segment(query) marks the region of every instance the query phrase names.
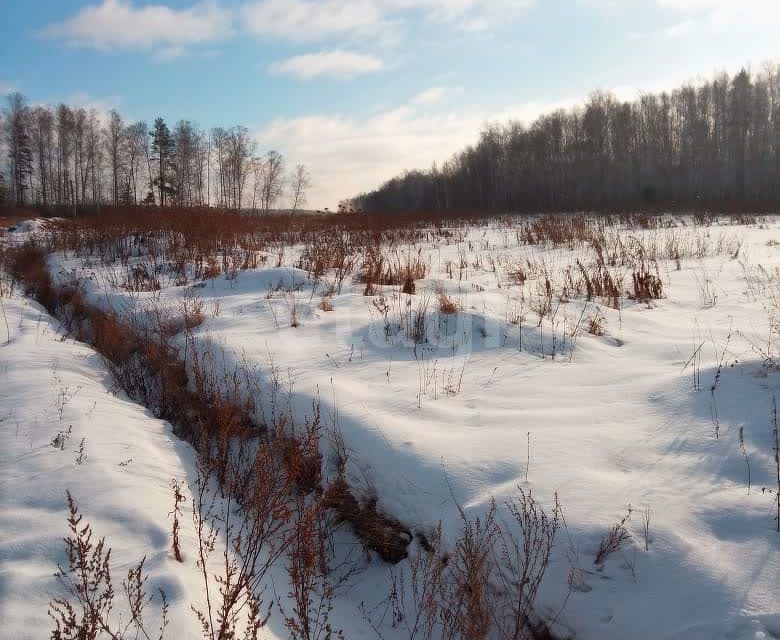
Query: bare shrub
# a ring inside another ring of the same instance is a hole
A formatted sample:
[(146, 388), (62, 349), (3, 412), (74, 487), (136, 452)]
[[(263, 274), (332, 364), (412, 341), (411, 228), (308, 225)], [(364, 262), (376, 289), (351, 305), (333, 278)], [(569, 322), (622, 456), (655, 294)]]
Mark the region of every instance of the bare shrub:
[(81, 465), (85, 463), (88, 457), (85, 449), (85, 445), (86, 439), (82, 438), (79, 445), (78, 454), (76, 458), (76, 464)]
[(411, 340), (414, 344), (421, 344), (427, 341), (428, 333), (428, 312), (431, 299), (431, 293), (427, 292), (417, 297), (407, 296), (403, 304), (397, 308), (398, 314), (398, 325), (404, 328), (406, 340)]
[(59, 431), (53, 439), (50, 444), (53, 448), (63, 451), (66, 443), (70, 438), (72, 433), (72, 425), (69, 425), (68, 429), (63, 431)]
[(660, 277), (656, 263), (654, 271), (648, 264), (643, 262), (632, 274), (633, 290), (629, 293), (630, 297), (636, 300), (645, 302), (651, 300), (660, 299), (663, 295), (663, 283)]
[(366, 276), (365, 281), (365, 285), (363, 293), (364, 296), (371, 296), (376, 295), (377, 291), (376, 286), (374, 282), (370, 277), (371, 276)]
[(49, 615), (56, 624), (51, 636), (53, 640), (93, 640), (104, 637), (113, 640), (121, 640), (156, 635), (161, 640), (168, 623), (168, 605), (164, 592), (159, 590), (161, 605), (159, 630), (155, 632), (146, 628), (143, 618), (152, 597), (146, 593), (147, 576), (144, 571), (145, 558), (128, 570), (127, 576), (122, 582), (122, 590), (124, 597), (124, 616), (116, 611), (116, 593), (112, 583), (110, 558), (112, 549), (106, 545), (105, 538), (93, 542), (93, 532), (89, 523), (82, 524), (83, 517), (70, 493), (67, 492), (69, 535), (64, 539), (68, 558), (67, 569), (58, 564), (57, 580), (67, 593), (65, 597), (54, 598), (49, 606)]
[(421, 249), (420, 249), (415, 259), (408, 257), (406, 264), (400, 267), (399, 274), (401, 281), (414, 280), (418, 280), (424, 278), (427, 272), (427, 267), (420, 257)]
[(289, 323), (290, 327), (297, 328), (300, 324), (299, 302), (294, 292), (290, 292), (286, 297), (289, 315)]
[(523, 225), (521, 233), (525, 242), (532, 245), (566, 246), (571, 249), (580, 244), (590, 241), (594, 233), (593, 220), (584, 216), (572, 215), (548, 214)]
[(319, 404), (314, 404), (312, 417), (305, 419), (305, 424), (302, 432), (298, 433), (292, 430), (288, 433), (285, 420), (277, 429), (275, 445), (280, 451), (285, 469), (292, 486), (302, 495), (307, 495), (317, 491), (321, 491), (322, 475), (322, 455), (320, 450), (321, 428), (321, 416)]
[(388, 258), (381, 251), (378, 245), (374, 244), (366, 250), (363, 263), (362, 279), (367, 285), (403, 285), (403, 293), (414, 294), (415, 280), (424, 278), (427, 272), (427, 266), (422, 259), (422, 249), (418, 250), (416, 254), (408, 253), (405, 257), (401, 257), (398, 253)]
[[(439, 594), (442, 590), (448, 563), (449, 557), (440, 555), (441, 547), (441, 523), (427, 535), (418, 532), (419, 547), (409, 560), (408, 569), (402, 565), (397, 570), (390, 568), (390, 592), (384, 604), (389, 604), (392, 611), (392, 627), (405, 630), (409, 640), (435, 638), (434, 630), (439, 630), (441, 625), (439, 614)], [(364, 617), (381, 638), (378, 625), (384, 622), (383, 617), (375, 622), (370, 613), (363, 607)]]
[(521, 534), (519, 539), (506, 528), (499, 528), (498, 541), (499, 556), (496, 563), (499, 580), (508, 604), (504, 609), (496, 609), (496, 624), (501, 638), (516, 640), (532, 639), (534, 624), (532, 617), (535, 599), (548, 565), (556, 534), (560, 525), (561, 509), (556, 495), (551, 515), (547, 514), (533, 497), (531, 491), (518, 486), (518, 494), (505, 503), (510, 515), (519, 528)]
[(448, 579), (442, 583), (438, 604), (442, 627), (443, 637), (467, 640), (476, 640), (488, 638), (493, 625), (494, 603), (491, 590), (491, 575), (493, 571), (494, 546), (498, 535), (496, 520), (496, 506), (494, 501), (487, 513), (482, 517), (470, 519), (461, 511), (463, 526), (459, 537), (447, 562)]
[(606, 535), (602, 537), (595, 557), (594, 564), (599, 565), (603, 565), (609, 555), (619, 551), (625, 541), (630, 538), (630, 534), (626, 526), (627, 521), (631, 518), (631, 509), (629, 508), (628, 513), (617, 523), (610, 528)]
[(159, 272), (156, 263), (141, 263), (128, 267), (125, 280), (123, 287), (129, 291), (134, 293), (154, 291), (159, 291), (162, 287), (158, 276)]
[(762, 487), (762, 493), (774, 494), (776, 505), (776, 514), (775, 518), (776, 524), (776, 531), (780, 534), (780, 429), (778, 426), (776, 397), (773, 393), (772, 400), (772, 410), (771, 419), (774, 461), (777, 483), (775, 488), (766, 487)]
[(7, 250), (2, 246), (0, 246), (0, 314), (2, 314), (6, 332), (6, 339), (5, 344), (10, 344), (11, 340), (11, 336), (10, 329), (3, 299), (5, 296), (12, 297), (14, 292), (14, 282), (12, 278), (5, 278), (6, 274), (8, 261)]
[(646, 505), (642, 512), (642, 532), (644, 544), (645, 551), (649, 551), (649, 545), (651, 541), (650, 530), (652, 511), (649, 505)]
[(549, 562), (556, 534), (563, 517), (557, 496), (551, 513), (547, 514), (529, 492), (519, 488), (519, 494), (505, 503), (511, 522), (507, 525), (498, 516), (497, 505), (492, 500), (487, 512), (480, 517), (471, 518), (458, 506), (462, 524), (461, 531), (449, 549), (443, 547), (441, 524), (431, 531), (417, 533), (418, 544), (407, 565), (390, 571), (390, 590), (387, 598), (371, 609), (361, 606), (364, 617), (379, 638), (383, 637), (381, 629), (389, 612), (392, 616), (391, 625), (411, 640), (418, 638), (439, 638), (469, 640), (476, 638), (527, 640), (553, 637), (533, 611), (536, 596)]
[(183, 562), (179, 536), (180, 531), (181, 505), (186, 502), (186, 498), (182, 492), (182, 483), (175, 479), (171, 479), (171, 488), (173, 493), (174, 503), (173, 510), (168, 514), (173, 516), (172, 533), (172, 549), (175, 559), (179, 562)]
[(411, 533), (396, 519), (380, 511), (377, 498), (373, 495), (359, 501), (344, 477), (340, 475), (326, 489), (323, 498), (323, 506), (334, 511), (335, 522), (348, 524), (365, 547), (375, 552), (386, 562), (396, 563), (407, 557), (407, 550), (412, 538)]
[[(622, 283), (622, 276), (613, 275), (601, 261), (595, 266), (589, 269), (587, 268), (578, 260), (576, 265), (581, 275), (582, 280), (585, 287), (586, 300), (591, 301), (597, 298), (606, 301), (604, 302), (613, 308), (618, 309), (620, 302)], [(579, 288), (575, 286), (575, 291)]]
[(605, 323), (606, 325), (606, 319), (603, 314), (597, 311), (597, 312), (588, 318), (587, 325), (588, 334), (589, 333), (596, 336), (604, 336), (606, 333)]
[(701, 266), (701, 277), (695, 273), (694, 275), (699, 293), (699, 296), (702, 308), (711, 308), (715, 306), (719, 297), (715, 291), (713, 280), (705, 267)]
[(184, 330), (191, 331), (202, 324), (204, 320), (203, 310), (204, 302), (202, 298), (195, 289), (191, 288), (186, 290), (180, 306), (180, 313), (183, 320)]
[(329, 574), (325, 512), (321, 501), (317, 498), (308, 507), (303, 497), (296, 499), (296, 514), (291, 543), (287, 549), (287, 571), (290, 588), (289, 597), (293, 604), (292, 612), (287, 613), (279, 601), (279, 606), (292, 640), (338, 640), (344, 638), (343, 631), (334, 628), (330, 622), (335, 588), (330, 579)]
[(522, 287), (524, 285), (528, 278), (527, 272), (525, 270), (521, 265), (516, 265), (512, 271), (509, 274), (513, 281), (518, 285)]
[(457, 313), (459, 308), (457, 303), (449, 297), (442, 287), (437, 287), (436, 292), (439, 312), (444, 315), (451, 315)]
[(206, 280), (215, 278), (219, 276), (221, 272), (221, 267), (215, 256), (210, 255), (206, 257), (206, 263), (204, 267), (202, 261), (202, 255), (199, 263), (200, 269), (195, 270), (200, 279)]
[(43, 248), (31, 242), (27, 243), (8, 252), (9, 270), (12, 277), (17, 281), (23, 283), (23, 288), (25, 293), (34, 297), (47, 309), (57, 309), (57, 297), (46, 263), (46, 254)]
[(336, 229), (330, 229), (320, 233), (314, 234), (308, 244), (304, 247), (298, 265), (301, 269), (305, 269), (314, 280), (318, 281), (328, 272), (333, 272), (333, 289), (340, 292), (343, 282), (347, 275), (353, 271), (356, 261), (356, 248), (350, 235)]
[[(220, 490), (211, 486), (215, 477), (205, 466), (200, 466), (193, 499), (193, 518), (198, 544), (196, 565), (200, 572), (205, 594), (205, 607), (193, 609), (201, 625), (205, 640), (233, 640), (243, 630), (242, 638), (255, 640), (270, 616), (271, 603), (265, 609), (263, 599), (266, 573), (284, 553), (290, 541), (286, 533), (291, 515), (288, 504), (289, 484), (271, 449), (261, 445), (251, 454), (249, 448), (243, 446), (231, 465), (229, 473)], [(211, 558), (220, 540), (225, 541), (218, 553), (219, 571), (213, 570)]]

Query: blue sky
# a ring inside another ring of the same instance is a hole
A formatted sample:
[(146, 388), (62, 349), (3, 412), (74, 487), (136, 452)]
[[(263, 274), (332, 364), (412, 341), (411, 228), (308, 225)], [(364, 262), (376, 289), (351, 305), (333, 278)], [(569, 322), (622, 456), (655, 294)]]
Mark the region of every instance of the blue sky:
[(528, 120), (551, 108), (578, 104), (595, 88), (610, 90), (626, 100), (641, 91), (669, 88), (722, 69), (732, 71), (746, 64), (757, 70), (763, 62), (780, 57), (780, 0), (233, 0), (29, 0), (0, 0), (0, 91), (19, 90), (35, 103), (64, 101), (105, 110), (115, 106), (127, 119), (189, 118), (204, 126), (243, 124), (255, 134), (262, 149), (277, 148), (291, 161), (309, 164), (316, 184), (309, 200), (313, 206), (334, 206), (338, 199), (372, 187), (405, 168), (427, 167), (475, 140), (483, 122), (514, 117)]

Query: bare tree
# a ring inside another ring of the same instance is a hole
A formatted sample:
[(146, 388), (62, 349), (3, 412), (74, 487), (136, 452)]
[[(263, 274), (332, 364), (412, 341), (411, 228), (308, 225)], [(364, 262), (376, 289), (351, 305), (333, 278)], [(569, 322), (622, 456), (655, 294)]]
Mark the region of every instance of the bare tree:
[(180, 120), (173, 132), (174, 151), (173, 164), (176, 188), (176, 203), (180, 206), (191, 206), (203, 203), (204, 176), (206, 169), (205, 160), (206, 144), (204, 134), (191, 122), (187, 120)]
[(298, 209), (306, 204), (307, 194), (308, 190), (311, 186), (311, 178), (310, 173), (306, 166), (302, 164), (297, 164), (293, 170), (289, 180), (290, 184), (291, 208), (291, 214), (294, 215)]
[(119, 202), (120, 191), (119, 190), (122, 146), (124, 141), (124, 127), (122, 119), (119, 113), (115, 110), (111, 110), (109, 114), (109, 119), (104, 132), (111, 167), (112, 185), (112, 203), (116, 206)]
[(216, 164), (215, 171), (217, 183), (216, 202), (218, 206), (226, 206), (227, 180), (228, 179), (225, 159), (226, 155), (226, 141), (227, 133), (225, 129), (218, 127), (212, 130), (211, 135), (211, 143), (214, 147)]
[(90, 191), (90, 199), (92, 204), (100, 204), (103, 200), (102, 190), (104, 182), (103, 177), (103, 147), (100, 143), (101, 139), (101, 130), (98, 115), (96, 109), (91, 109), (88, 114), (86, 122), (86, 143), (88, 176)]
[[(132, 204), (138, 204), (138, 182), (140, 178), (141, 169), (141, 165), (144, 160), (148, 158), (148, 128), (146, 122), (140, 121), (126, 127), (124, 131), (123, 136), (126, 142), (127, 164), (127, 179), (126, 189), (128, 196), (132, 193)], [(151, 172), (144, 184), (151, 184)]]
[(74, 185), (75, 169), (72, 175), (69, 170), (69, 165), (73, 151), (73, 145), (75, 121), (72, 109), (61, 103), (57, 108), (56, 117), (57, 147), (57, 202), (64, 205), (72, 204), (75, 208), (75, 190)]
[(260, 157), (253, 157), (251, 161), (251, 170), (253, 178), (253, 186), (251, 204), (250, 208), (253, 214), (258, 210), (256, 208), (258, 190), (261, 186), (264, 169), (264, 160)]
[(30, 119), (31, 143), (36, 162), (35, 167), (37, 171), (38, 191), (34, 198), (36, 202), (41, 202), (46, 206), (54, 196), (51, 192), (52, 174), (52, 162), (54, 127), (54, 115), (48, 107), (39, 106), (32, 110)]
[(267, 153), (264, 160), (261, 178), (261, 208), (263, 213), (267, 214), (282, 194), (284, 185), (284, 162), (283, 157), (279, 152), (271, 150)]
[(252, 170), (252, 159), (257, 143), (251, 138), (247, 128), (238, 125), (229, 130), (225, 139), (228, 180), (229, 203), (233, 208), (240, 209), (243, 203), (243, 195), (248, 176)]

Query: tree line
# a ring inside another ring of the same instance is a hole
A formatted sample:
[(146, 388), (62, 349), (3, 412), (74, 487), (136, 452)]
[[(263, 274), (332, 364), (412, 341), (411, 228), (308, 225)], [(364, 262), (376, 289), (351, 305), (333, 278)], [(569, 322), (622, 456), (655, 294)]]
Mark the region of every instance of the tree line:
[(669, 93), (643, 94), (635, 101), (620, 101), (607, 92), (594, 92), (582, 107), (545, 114), (528, 126), (518, 121), (485, 126), (476, 145), (468, 147), (441, 165), (426, 171), (410, 171), (352, 199), (353, 208), (369, 211), (498, 210), (568, 210), (577, 208), (734, 202), (780, 203), (780, 65), (770, 64), (756, 75), (744, 69), (732, 76), (723, 72), (698, 85), (687, 84)]
[(118, 111), (112, 110), (104, 117), (94, 109), (76, 108), (64, 104), (31, 106), (22, 94), (8, 94), (0, 120), (4, 162), (0, 160), (0, 203), (71, 208), (100, 205), (214, 206), (265, 212), (280, 206), (296, 211), (305, 205), (311, 178), (307, 166), (299, 164), (288, 170), (282, 155), (274, 150), (258, 155), (257, 144), (246, 127), (215, 128), (205, 131), (189, 120), (181, 120), (171, 129), (163, 118), (157, 118), (150, 128), (146, 121), (126, 122)]

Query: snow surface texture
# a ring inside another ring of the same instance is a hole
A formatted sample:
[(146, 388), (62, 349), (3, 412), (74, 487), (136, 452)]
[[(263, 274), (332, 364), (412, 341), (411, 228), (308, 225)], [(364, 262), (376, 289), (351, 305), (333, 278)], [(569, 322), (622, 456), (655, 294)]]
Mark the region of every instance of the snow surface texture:
[[(85, 346), (65, 338), (58, 330), (58, 325), (35, 303), (14, 296), (3, 301), (10, 328), (10, 342), (3, 331), (0, 353), (0, 488), (2, 517), (0, 521), (0, 615), (4, 639), (48, 638), (52, 624), (47, 614), (49, 600), (61, 594), (54, 576), (58, 563), (67, 564), (63, 539), (67, 533), (65, 491), (70, 491), (97, 537), (105, 536), (112, 549), (113, 580), (118, 591), (128, 569), (146, 555), (151, 589), (163, 587), (171, 604), (171, 625), (186, 632), (183, 637), (196, 637), (199, 631), (187, 608), (200, 599), (194, 565), (189, 573), (171, 558), (168, 515), (171, 508), (170, 480), (174, 477), (184, 478), (193, 462), (192, 448), (174, 437), (167, 423), (153, 419), (142, 407), (111, 392), (112, 382), (98, 355)], [(149, 614), (159, 606), (159, 600), (149, 610)]]
[[(324, 414), (337, 421), (349, 451), (353, 484), (379, 496), (380, 506), (419, 532), (431, 529), (441, 520), (446, 543), (461, 527), (455, 498), (471, 517), (486, 511), (492, 496), (500, 503), (522, 485), (549, 506), (557, 490), (566, 519), (538, 601), (540, 614), (556, 621), (556, 631), (585, 639), (662, 638), (754, 639), (780, 637), (780, 537), (774, 532), (773, 501), (760, 487), (773, 485), (771, 406), (780, 381), (773, 363), (775, 296), (780, 289), (780, 224), (772, 218), (763, 226), (675, 230), (709, 242), (707, 257), (660, 261), (665, 297), (649, 304), (624, 300), (620, 311), (580, 300), (565, 302), (538, 327), (535, 304), (540, 276), (532, 274), (522, 291), (509, 275), (510, 265), (532, 262), (556, 279), (583, 254), (580, 249), (524, 247), (506, 227), (459, 229), (453, 239), (398, 249), (402, 255), (421, 253), (429, 272), (410, 299), (393, 287), (378, 287), (384, 298), (363, 295), (364, 285), (348, 280), (331, 299), (333, 312), (320, 309), (320, 296), (328, 286), (295, 267), (302, 247), (287, 248), (281, 267), (262, 267), (228, 279), (223, 275), (194, 289), (204, 302), (205, 322), (194, 332), (202, 348), (213, 349), (228, 367), (245, 361), (268, 375), (271, 360), (291, 383), (290, 405), (303, 416), (320, 397)], [(109, 395), (104, 372), (89, 351), (36, 328), (37, 313), (30, 305), (8, 313), (24, 315), (22, 327), (1, 354), (3, 512), (2, 539), (4, 614), (19, 630), (23, 620), (42, 621), (53, 581), (47, 578), (62, 553), (63, 491), (70, 488), (101, 535), (106, 533), (123, 559), (147, 554), (164, 581), (181, 585), (183, 577), (166, 571), (168, 482), (173, 475), (185, 476), (191, 453), (162, 425), (131, 404)], [(133, 312), (154, 303), (176, 310), (192, 287), (167, 285), (157, 292), (131, 293), (120, 286), (126, 269), (102, 267), (73, 256), (54, 256), (51, 267), (57, 277), (82, 279), (92, 302)], [(338, 599), (334, 622), (351, 638), (374, 638), (357, 609), (361, 601), (370, 607), (388, 595), (387, 569), (374, 563)], [(444, 290), (461, 308), (455, 315), (431, 315), (426, 343), (408, 341), (403, 318), (429, 295), (431, 310), (437, 308), (436, 289)], [(631, 540), (601, 566), (594, 566), (595, 551), (607, 529), (627, 515)], [(53, 369), (72, 391), (81, 386), (58, 421)], [(64, 453), (48, 445), (55, 433), (71, 422), (75, 431)], [(76, 466), (72, 449), (85, 436), (89, 462)], [(590, 335), (585, 329), (589, 318), (601, 315), (606, 335)], [(748, 494), (745, 459), (738, 441), (742, 429), (753, 484)], [(671, 231), (624, 231), (649, 241)], [(713, 250), (718, 243), (741, 242), (739, 253)], [(647, 551), (642, 530), (642, 512), (651, 512)], [(143, 470), (118, 465), (128, 458), (147, 460)], [(181, 600), (192, 599), (189, 583), (179, 587)], [(723, 366), (713, 399), (711, 388), (720, 362)], [(694, 389), (693, 372), (699, 363), (701, 385)], [(577, 580), (569, 594), (572, 566)]]

